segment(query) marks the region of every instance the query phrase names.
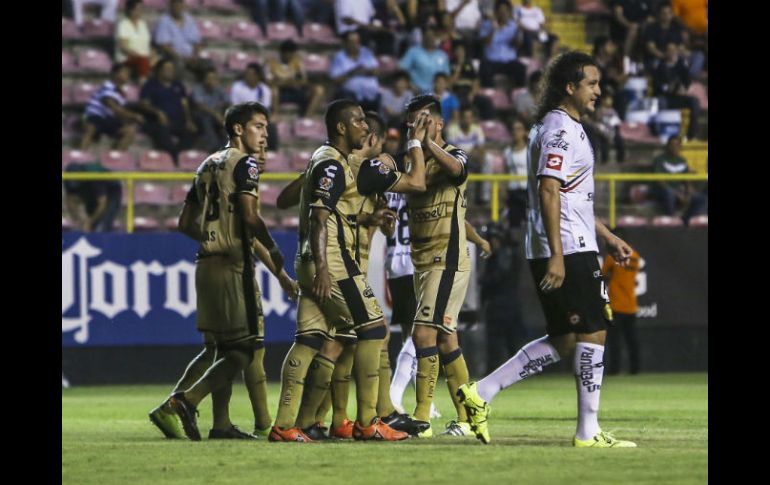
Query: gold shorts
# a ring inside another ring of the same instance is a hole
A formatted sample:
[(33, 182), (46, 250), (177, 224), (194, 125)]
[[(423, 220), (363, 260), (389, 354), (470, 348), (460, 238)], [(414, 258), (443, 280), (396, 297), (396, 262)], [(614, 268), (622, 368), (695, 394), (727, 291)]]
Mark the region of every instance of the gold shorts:
[(417, 302), (414, 324), (431, 326), (450, 334), (456, 332), (458, 316), (464, 301), (470, 280), (470, 271), (438, 270), (415, 272), (414, 277), (414, 284)]

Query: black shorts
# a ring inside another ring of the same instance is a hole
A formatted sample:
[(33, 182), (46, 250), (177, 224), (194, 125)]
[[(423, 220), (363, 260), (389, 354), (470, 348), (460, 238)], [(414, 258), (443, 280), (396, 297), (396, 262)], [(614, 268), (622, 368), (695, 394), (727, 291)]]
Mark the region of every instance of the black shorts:
[(604, 296), (605, 292), (602, 276), (596, 252), (582, 252), (564, 256), (565, 278), (561, 288), (546, 294), (540, 290), (539, 285), (546, 273), (548, 258), (528, 260), (537, 291), (546, 319), (548, 335), (553, 337), (570, 333), (593, 333), (607, 329), (607, 323), (602, 309), (607, 302)]
[(402, 338), (410, 337), (412, 325), (416, 311), (416, 299), (414, 289), (414, 278), (412, 274), (404, 276), (387, 280), (393, 304), (393, 309), (391, 317), (391, 322), (401, 326), (403, 334)]
[(124, 126), (118, 119), (113, 117), (109, 118), (104, 118), (87, 114), (85, 121), (94, 125), (97, 131), (97, 135), (105, 135), (113, 137), (117, 136), (119, 131)]

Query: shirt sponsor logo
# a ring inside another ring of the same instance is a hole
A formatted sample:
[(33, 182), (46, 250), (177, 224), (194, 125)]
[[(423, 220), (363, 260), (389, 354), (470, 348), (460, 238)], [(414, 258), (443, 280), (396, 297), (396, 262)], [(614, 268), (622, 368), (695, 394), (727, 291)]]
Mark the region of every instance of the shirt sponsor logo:
[(557, 148), (561, 149), (565, 151), (570, 147), (568, 142), (563, 139), (567, 132), (564, 130), (559, 131), (552, 139), (546, 142), (545, 146), (548, 148)]
[(446, 215), (446, 202), (438, 205), (417, 210), (417, 209), (410, 211), (410, 218), (414, 221), (418, 223), (441, 219)]
[(562, 166), (563, 162), (563, 156), (556, 154), (552, 154), (548, 153), (546, 163), (546, 168), (553, 170), (561, 171)]

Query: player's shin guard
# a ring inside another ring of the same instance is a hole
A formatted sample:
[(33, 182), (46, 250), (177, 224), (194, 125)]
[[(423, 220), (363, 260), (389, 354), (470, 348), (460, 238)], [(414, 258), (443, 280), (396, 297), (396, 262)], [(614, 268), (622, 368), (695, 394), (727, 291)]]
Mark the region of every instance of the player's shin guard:
[(578, 420), (576, 432), (577, 439), (582, 440), (590, 439), (599, 432), (598, 415), (601, 388), (604, 368), (603, 364), (604, 346), (596, 344), (583, 342), (577, 342), (575, 349), (574, 362), (578, 407)]
[(450, 395), (457, 411), (458, 418), (458, 422), (468, 422), (468, 417), (465, 408), (460, 401), (457, 391), (460, 385), (468, 383), (469, 379), (469, 372), (461, 349), (459, 348), (454, 351), (439, 357), (443, 366)]
[(304, 392), (297, 420), (295, 425), (303, 429), (309, 427), (315, 423), (315, 419), (318, 409), (329, 390), (334, 369), (335, 363), (325, 357), (317, 354), (312, 361), (305, 380)]
[(389, 390), (391, 401), (401, 412), (403, 409), (402, 400), (406, 388), (414, 375), (416, 368), (416, 359), (415, 350), (412, 338), (408, 337), (404, 343), (396, 359), (396, 367)]
[(489, 403), (495, 397), (498, 392), (530, 376), (540, 373), (543, 368), (560, 360), (560, 356), (551, 343), (548, 336), (544, 336), (525, 345), (511, 358), (486, 377), (477, 382), (477, 391), (480, 397)]
[(439, 366), (438, 347), (416, 348), (417, 363), (416, 384), (416, 399), (417, 403), (414, 415), (415, 420), (430, 422), (430, 407), (433, 400), (436, 384), (439, 372)]
[(331, 385), (330, 388), (325, 394), (320, 406), (318, 408), (315, 418), (314, 422), (325, 423), (328, 413), (332, 406), (331, 389)]
[(387, 346), (380, 351), (379, 370), (379, 379), (377, 405), (377, 415), (382, 417), (387, 416), (393, 413), (395, 409), (390, 397), (390, 392), (391, 370)]
[(368, 328), (357, 333), (358, 341), (354, 358), (353, 375), (356, 381), (357, 409), (357, 421), (364, 426), (368, 426), (377, 415), (376, 409), (379, 380), (379, 369), (380, 353), (386, 333), (385, 327), (381, 325), (374, 328)]
[(294, 427), (303, 392), (305, 376), (313, 358), (321, 347), (322, 342), (320, 338), (305, 337), (301, 342), (299, 337), (287, 354), (282, 366), (282, 382), (278, 408), (275, 425), (282, 429), (286, 429)]
[(272, 425), (272, 421), (267, 404), (267, 382), (266, 373), (264, 369), (264, 358), (265, 348), (261, 342), (255, 351), (253, 361), (245, 368), (243, 373), (244, 383), (247, 389), (254, 416), (255, 425), (255, 429), (266, 429)]
[(341, 426), (344, 421), (348, 419), (347, 410), (350, 383), (355, 353), (357, 345), (356, 342), (345, 346), (342, 353), (338, 358), (332, 377), (331, 392), (331, 398), (333, 410), (332, 425), (331, 429), (335, 429)]

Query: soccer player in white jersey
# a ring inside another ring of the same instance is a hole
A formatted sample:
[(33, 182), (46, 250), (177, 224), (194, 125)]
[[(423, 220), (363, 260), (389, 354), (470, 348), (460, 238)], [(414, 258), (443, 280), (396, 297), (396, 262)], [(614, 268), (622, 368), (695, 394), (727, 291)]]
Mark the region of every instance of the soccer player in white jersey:
[(597, 99), (600, 95), (599, 81), (600, 75), (594, 60), (588, 55), (574, 51), (561, 54), (548, 66), (535, 124), (529, 134), (528, 159), (528, 217), (526, 241), (526, 253), (547, 323), (547, 335), (525, 345), (509, 360), (482, 380), (461, 386), (458, 393), (469, 414), (476, 437), (486, 444), (490, 441), (487, 422), (489, 403), (499, 391), (542, 371), (543, 367), (573, 356), (577, 392), (578, 420), (573, 445), (577, 447), (636, 447), (635, 443), (616, 439), (598, 425), (599, 400), (603, 374), (603, 357), (608, 315), (604, 312), (607, 296), (597, 258), (597, 233), (619, 265), (627, 265), (633, 249), (594, 218), (593, 204), (594, 188), (594, 154), (580, 121), (582, 115), (594, 112)]

